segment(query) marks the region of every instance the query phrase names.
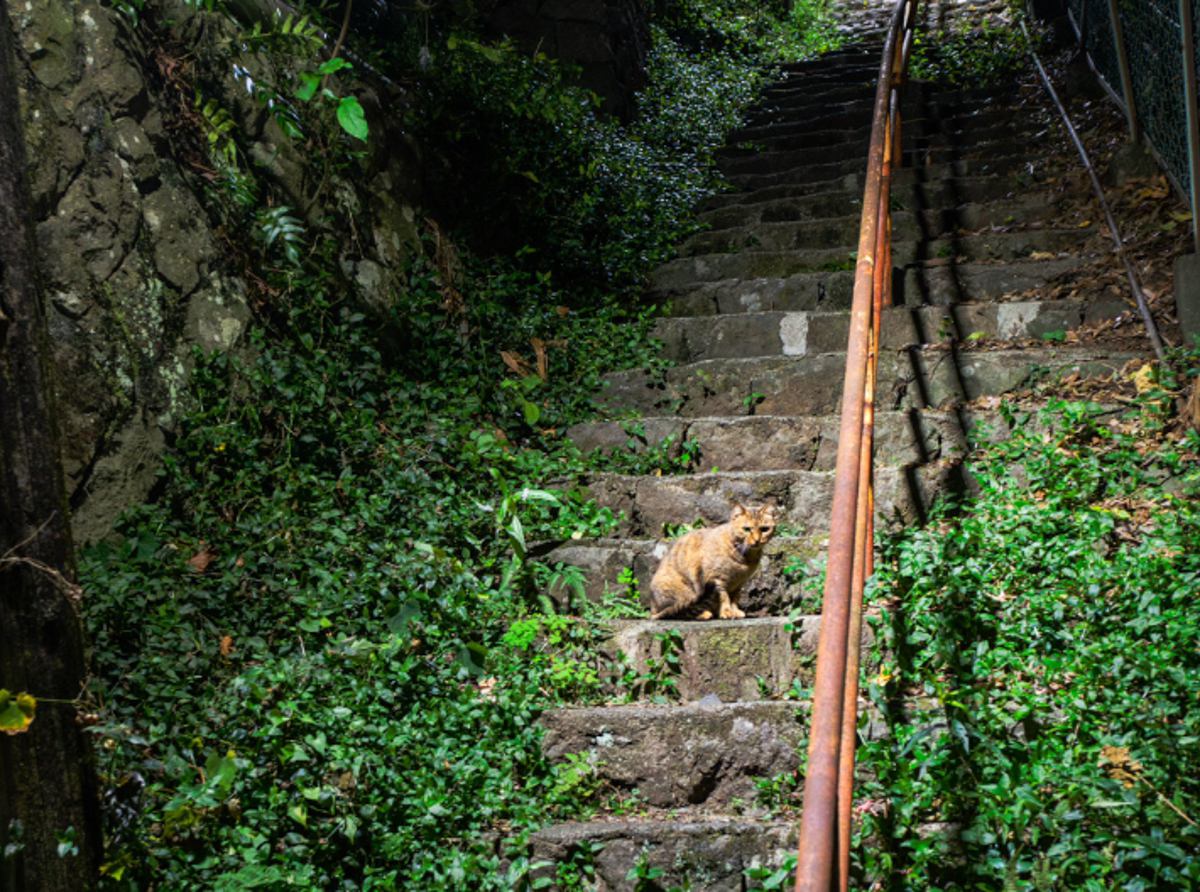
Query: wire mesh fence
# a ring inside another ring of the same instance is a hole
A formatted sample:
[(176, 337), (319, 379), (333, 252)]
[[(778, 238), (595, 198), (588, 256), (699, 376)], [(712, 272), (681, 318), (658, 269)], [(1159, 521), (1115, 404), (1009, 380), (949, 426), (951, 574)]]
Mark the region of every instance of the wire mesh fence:
[[(1190, 189), (1182, 37), (1179, 0), (1116, 0), (1120, 31), (1124, 41), (1136, 118), (1148, 142), (1152, 145), (1176, 186), (1186, 195)], [(1111, 18), (1109, 0), (1067, 0), (1077, 34), (1082, 28), (1083, 42), (1095, 69), (1123, 106), (1125, 93), (1117, 47), (1117, 31)], [(1200, 0), (1190, 0), (1194, 17), (1200, 18)], [(1191, 64), (1197, 66), (1200, 58), (1193, 47)]]

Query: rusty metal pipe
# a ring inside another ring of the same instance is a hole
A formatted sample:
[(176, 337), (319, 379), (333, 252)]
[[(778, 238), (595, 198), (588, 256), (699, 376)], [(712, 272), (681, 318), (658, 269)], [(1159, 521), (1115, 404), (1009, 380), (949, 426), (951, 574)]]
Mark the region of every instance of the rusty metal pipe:
[(898, 0), (885, 41), (875, 102), (863, 204), (843, 390), (830, 536), (814, 691), (807, 771), (795, 886), (796, 892), (828, 892), (833, 877), (837, 828), (839, 764), (851, 620), (854, 568), (861, 553), (861, 536), (855, 539), (860, 489), (868, 487), (870, 482), (860, 479), (870, 344), (873, 326), (872, 311), (877, 298), (874, 285), (881, 217), (881, 192), (885, 155), (892, 147), (887, 122), (893, 84), (893, 70), (900, 32), (917, 0)]
[(839, 756), (837, 849), (838, 855), (836, 878), (838, 889), (848, 892), (851, 848), (853, 794), (858, 710), (859, 675), (861, 659), (863, 588), (873, 566), (873, 458), (875, 389), (884, 296), (890, 282), (890, 188), (893, 164), (898, 153), (897, 136), (900, 112), (898, 92), (893, 88), (890, 92), (879, 197), (882, 212), (878, 220), (875, 251), (877, 260), (872, 277), (871, 333), (867, 358), (868, 372), (864, 386), (862, 438), (859, 467), (859, 487), (855, 523), (855, 559), (852, 572), (850, 617), (848, 630)]

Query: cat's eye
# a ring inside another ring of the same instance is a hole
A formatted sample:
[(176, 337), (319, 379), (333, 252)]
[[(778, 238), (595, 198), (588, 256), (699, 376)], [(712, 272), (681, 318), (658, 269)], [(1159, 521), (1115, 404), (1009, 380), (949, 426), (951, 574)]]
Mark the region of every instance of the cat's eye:
[(764, 526), (759, 528), (759, 531), (765, 533), (770, 531), (771, 527)]
[(743, 531), (746, 532), (751, 532), (752, 528), (748, 526), (744, 527), (743, 526)]

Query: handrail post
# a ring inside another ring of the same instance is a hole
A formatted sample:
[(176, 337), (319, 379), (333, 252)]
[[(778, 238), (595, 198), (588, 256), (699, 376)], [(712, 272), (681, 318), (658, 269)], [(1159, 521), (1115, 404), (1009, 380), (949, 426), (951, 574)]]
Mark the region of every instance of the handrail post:
[(1186, 114), (1189, 169), (1189, 196), (1191, 208), (1194, 252), (1200, 255), (1200, 112), (1197, 108), (1197, 82), (1193, 11), (1191, 0), (1179, 0), (1185, 110)]
[(1139, 142), (1141, 136), (1125, 40), (1117, 0), (1108, 0), (1108, 6), (1115, 50), (1117, 55), (1118, 64), (1131, 142)]

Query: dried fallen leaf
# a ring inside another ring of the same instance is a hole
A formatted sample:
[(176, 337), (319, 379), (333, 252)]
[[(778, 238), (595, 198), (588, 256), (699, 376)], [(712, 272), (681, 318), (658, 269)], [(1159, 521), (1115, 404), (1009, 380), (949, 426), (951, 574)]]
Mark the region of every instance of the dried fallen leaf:
[(192, 570), (197, 573), (204, 573), (213, 560), (217, 555), (206, 542), (201, 541), (201, 546), (200, 550), (188, 559), (187, 563)]
[(545, 342), (540, 338), (534, 337), (530, 342), (534, 350), (536, 359), (537, 373), (539, 377), (542, 381), (546, 381), (548, 376), (548, 362)]
[(220, 639), (219, 647), (221, 656), (226, 657), (230, 655), (234, 648), (232, 636), (226, 635)]
[(1121, 782), (1124, 787), (1129, 788), (1134, 786), (1143, 767), (1141, 763), (1133, 759), (1128, 748), (1109, 745), (1102, 747), (1099, 765), (1112, 778)]
[(1153, 378), (1153, 367), (1150, 363), (1146, 363), (1131, 374), (1129, 378), (1135, 386), (1136, 390), (1139, 394), (1144, 393), (1151, 389), (1155, 386)]
[(500, 351), (500, 357), (507, 368), (518, 376), (525, 377), (532, 373), (530, 366), (525, 360), (516, 354), (510, 351)]

